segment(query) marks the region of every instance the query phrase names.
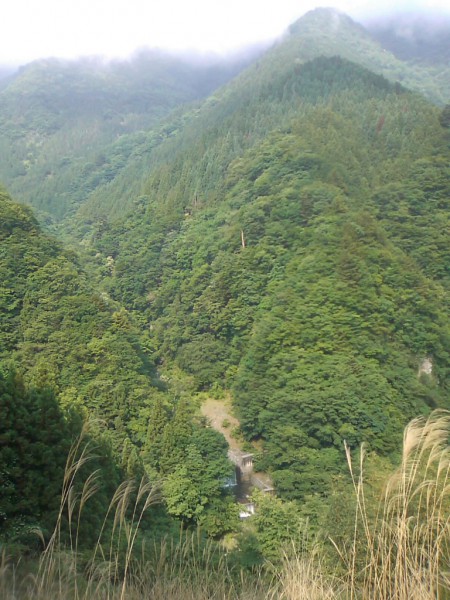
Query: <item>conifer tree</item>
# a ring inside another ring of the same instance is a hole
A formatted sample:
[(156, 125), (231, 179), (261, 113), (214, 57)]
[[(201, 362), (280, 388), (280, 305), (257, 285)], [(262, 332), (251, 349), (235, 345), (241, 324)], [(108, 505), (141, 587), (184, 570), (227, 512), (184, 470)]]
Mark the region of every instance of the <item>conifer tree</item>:
[(14, 374), (4, 375), (0, 373), (0, 476), (0, 534), (7, 537), (20, 525), (51, 525), (59, 504), (59, 499), (66, 459), (73, 437), (78, 432), (73, 430), (75, 423), (65, 418), (52, 392), (48, 389), (26, 389), (20, 377)]
[(160, 471), (165, 474), (172, 472), (176, 467), (184, 462), (186, 455), (186, 449), (190, 441), (193, 429), (192, 414), (189, 404), (186, 398), (183, 397), (178, 401), (173, 418), (164, 429), (164, 433), (162, 439), (162, 446), (160, 464)]
[(165, 408), (161, 397), (158, 396), (154, 404), (150, 414), (147, 432), (147, 436), (143, 452), (144, 463), (148, 464), (152, 468), (158, 471), (161, 469), (161, 460), (163, 452), (163, 442), (165, 429), (168, 425), (168, 414)]

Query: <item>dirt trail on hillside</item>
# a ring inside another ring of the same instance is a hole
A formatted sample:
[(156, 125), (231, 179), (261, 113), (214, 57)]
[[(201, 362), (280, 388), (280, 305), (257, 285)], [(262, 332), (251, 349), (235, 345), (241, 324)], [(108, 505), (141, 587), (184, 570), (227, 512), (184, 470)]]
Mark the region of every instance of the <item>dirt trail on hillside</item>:
[(227, 441), (231, 450), (241, 450), (241, 447), (238, 441), (232, 436), (232, 432), (234, 429), (239, 427), (239, 420), (231, 414), (231, 403), (229, 399), (219, 400), (210, 398), (201, 405), (201, 412), (203, 416), (207, 418), (213, 428), (223, 434)]
[[(240, 425), (239, 420), (232, 415), (231, 401), (229, 398), (218, 400), (210, 398), (201, 405), (201, 414), (207, 418), (213, 428), (223, 434), (229, 445), (231, 451), (243, 452), (241, 443), (232, 436), (232, 431)], [(252, 472), (251, 477), (254, 486), (261, 488), (271, 488), (273, 484), (269, 475), (264, 472)], [(254, 444), (256, 452), (256, 445)]]

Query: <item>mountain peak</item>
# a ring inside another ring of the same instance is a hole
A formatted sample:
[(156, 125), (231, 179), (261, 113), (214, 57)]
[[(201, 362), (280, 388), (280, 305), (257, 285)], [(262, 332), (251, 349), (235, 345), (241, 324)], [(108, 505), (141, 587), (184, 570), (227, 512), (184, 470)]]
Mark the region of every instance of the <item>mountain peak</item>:
[(325, 29), (329, 29), (330, 28), (335, 31), (341, 26), (351, 26), (363, 29), (346, 14), (338, 9), (331, 7), (318, 7), (308, 12), (300, 18), (289, 27), (289, 32), (292, 34), (302, 33), (310, 30), (311, 26), (313, 28), (319, 27)]

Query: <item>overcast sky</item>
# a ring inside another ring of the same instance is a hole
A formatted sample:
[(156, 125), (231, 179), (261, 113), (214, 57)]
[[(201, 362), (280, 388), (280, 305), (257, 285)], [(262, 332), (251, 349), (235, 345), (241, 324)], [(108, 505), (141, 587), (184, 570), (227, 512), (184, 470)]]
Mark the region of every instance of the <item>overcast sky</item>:
[[(173, 49), (197, 49), (203, 51), (225, 52), (252, 43), (275, 38), (283, 32), (289, 24), (310, 9), (322, 5), (316, 0), (10, 0), (1, 2), (0, 17), (2, 28), (0, 39), (0, 64), (18, 64), (42, 57), (55, 56), (68, 58), (84, 55), (126, 56), (139, 47), (157, 47)], [(450, 13), (449, 0), (336, 0), (332, 5), (348, 13), (357, 20), (384, 11), (423, 8), (440, 8)]]

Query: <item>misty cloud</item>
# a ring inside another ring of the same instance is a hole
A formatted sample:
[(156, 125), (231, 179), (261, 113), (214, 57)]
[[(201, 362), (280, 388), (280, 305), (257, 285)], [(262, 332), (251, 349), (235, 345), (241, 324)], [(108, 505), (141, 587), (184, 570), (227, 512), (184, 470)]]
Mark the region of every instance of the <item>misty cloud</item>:
[[(0, 64), (18, 64), (42, 57), (55, 56), (66, 58), (97, 54), (112, 57), (130, 56), (137, 47), (160, 47), (175, 50), (186, 49), (225, 53), (237, 48), (274, 39), (282, 34), (290, 24), (309, 10), (322, 4), (314, 0), (281, 0), (268, 4), (252, 0), (230, 0), (226, 3), (216, 3), (206, 0), (151, 2), (147, 0), (111, 0), (107, 3), (102, 0), (45, 0), (33, 3), (27, 0), (16, 0), (5, 5), (0, 12), (4, 26), (0, 43)], [(371, 0), (338, 0), (331, 4), (358, 20), (371, 19), (383, 14), (407, 10), (438, 8), (449, 11), (446, 0), (380, 0), (375, 3)]]

